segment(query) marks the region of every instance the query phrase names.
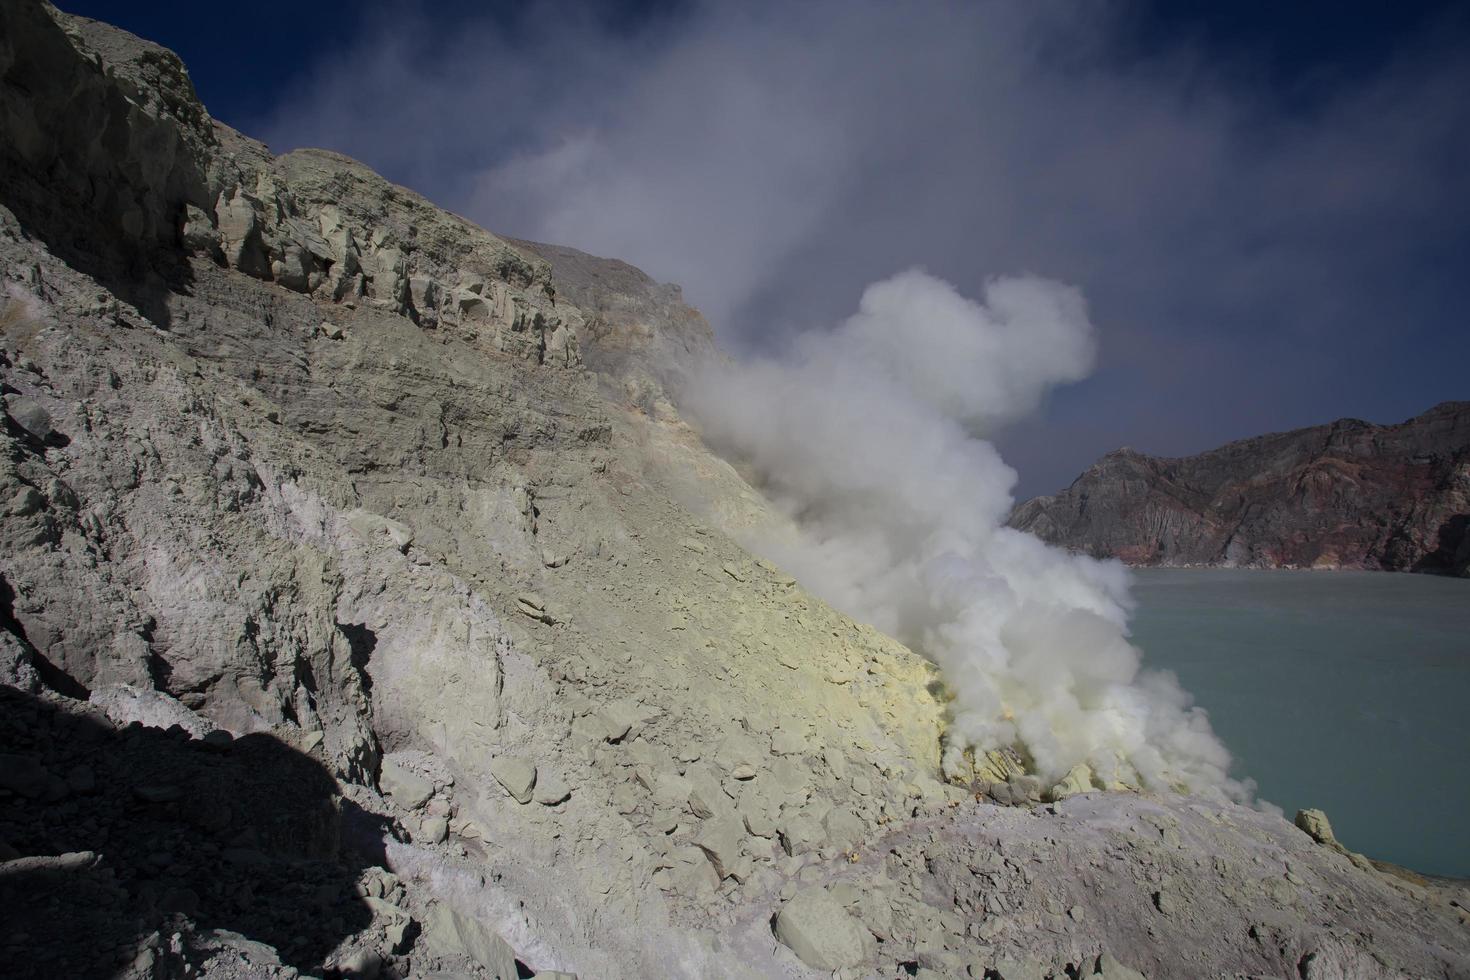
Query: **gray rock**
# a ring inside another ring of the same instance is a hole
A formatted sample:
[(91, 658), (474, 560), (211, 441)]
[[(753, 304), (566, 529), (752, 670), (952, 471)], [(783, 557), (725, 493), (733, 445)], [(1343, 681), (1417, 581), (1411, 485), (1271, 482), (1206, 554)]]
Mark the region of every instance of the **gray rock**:
[(9, 506), (9, 512), (12, 516), (25, 517), (37, 512), (44, 508), (46, 502), (44, 497), (34, 487), (27, 485), (20, 488), (13, 497)]
[(1338, 843), (1327, 815), (1321, 809), (1303, 809), (1298, 811), (1295, 817), (1295, 825), (1318, 843), (1328, 845), (1337, 845)]
[(498, 756), (490, 762), (489, 768), (491, 773), (509, 795), (519, 803), (524, 804), (531, 802), (537, 778), (537, 770), (534, 764), (522, 758), (513, 756)]
[(1047, 968), (1040, 960), (1032, 957), (1003, 956), (993, 962), (992, 966), (977, 978), (983, 977), (987, 980), (1046, 980)]
[(379, 784), (382, 790), (394, 799), (400, 805), (410, 810), (422, 807), (432, 796), (434, 791), (433, 782), (414, 772), (401, 762), (389, 756), (383, 759), (379, 776)]
[(429, 843), (443, 843), (448, 837), (448, 822), (446, 818), (437, 816), (428, 816), (421, 820), (419, 826), (421, 838)]
[(442, 902), (428, 916), (427, 927), (430, 943), (437, 948), (466, 955), (485, 969), (493, 980), (517, 980), (518, 976), (514, 951), (500, 936), (479, 921), (460, 914)]
[(1146, 980), (1145, 974), (1123, 965), (1108, 952), (1103, 952), (1096, 962), (1094, 975), (1106, 980)]
[(705, 821), (693, 843), (704, 852), (720, 878), (743, 877), (740, 859), (742, 855), (741, 847), (745, 836), (745, 828), (737, 817), (728, 815), (721, 818)]
[(833, 970), (855, 967), (864, 962), (869, 955), (871, 943), (870, 935), (860, 922), (847, 913), (825, 889), (813, 886), (798, 891), (777, 913), (775, 924), (776, 937), (810, 967), (821, 970)]
[(377, 951), (369, 949), (358, 949), (337, 960), (337, 969), (346, 978), (353, 980), (375, 980), (380, 975), (383, 964), (383, 958)]
[(535, 784), (533, 797), (536, 802), (544, 806), (553, 806), (563, 803), (572, 796), (572, 788), (562, 776), (554, 773), (538, 774)]
[(9, 394), (4, 397), (7, 413), (18, 426), (40, 441), (47, 441), (57, 434), (50, 413), (34, 399), (20, 394)]

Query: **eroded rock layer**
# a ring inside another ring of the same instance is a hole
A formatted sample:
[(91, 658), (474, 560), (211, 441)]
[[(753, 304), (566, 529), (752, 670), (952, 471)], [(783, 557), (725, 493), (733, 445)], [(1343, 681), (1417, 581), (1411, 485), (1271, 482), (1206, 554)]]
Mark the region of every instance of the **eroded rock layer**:
[(1025, 501), (1012, 514), (1010, 524), (1053, 543), (1097, 557), (1115, 557), (1136, 565), (1376, 569), (1470, 575), (1470, 402), (1447, 402), (1401, 424), (1384, 426), (1348, 419), (1315, 427), (1239, 441), (1193, 457), (1157, 458), (1125, 449), (1103, 457), (1062, 493)]

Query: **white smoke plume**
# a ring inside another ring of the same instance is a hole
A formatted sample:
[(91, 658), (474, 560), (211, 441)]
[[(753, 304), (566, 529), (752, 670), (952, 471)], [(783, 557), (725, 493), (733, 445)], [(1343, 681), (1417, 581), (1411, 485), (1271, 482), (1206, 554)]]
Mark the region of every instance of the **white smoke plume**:
[(1035, 409), (1049, 387), (1083, 378), (1092, 367), (1096, 342), (1081, 293), (1071, 287), (1034, 277), (992, 279), (980, 304), (931, 275), (915, 269), (867, 287), (857, 313), (833, 331), (806, 333), (781, 357), (710, 366), (683, 397), (712, 446), (752, 467), (770, 497), (794, 519), (796, 535), (747, 541), (837, 608), (896, 637), (937, 662), (955, 696), (950, 741), (982, 750), (1023, 745), (1043, 779), (1056, 780), (1083, 762), (1105, 781), (1248, 797), (1248, 787), (1228, 778), (1229, 754), (1171, 675), (1144, 670), (1127, 638), (1128, 574), (1121, 564), (1072, 555), (1004, 526), (1016, 476), (984, 436)]

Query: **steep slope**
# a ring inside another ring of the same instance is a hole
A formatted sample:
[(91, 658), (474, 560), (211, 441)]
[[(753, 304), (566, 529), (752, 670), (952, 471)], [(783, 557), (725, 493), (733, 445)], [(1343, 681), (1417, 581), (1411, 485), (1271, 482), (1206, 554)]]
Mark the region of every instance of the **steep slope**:
[(1014, 510), (1010, 525), (1074, 550), (1142, 565), (1219, 565), (1233, 567), (1360, 568), (1470, 575), (1470, 402), (1448, 402), (1401, 424), (1383, 426), (1347, 419), (1326, 425), (1239, 441), (1193, 457), (1174, 459), (1151, 457), (1126, 449), (1105, 456), (1061, 493), (1024, 502)]
[(1102, 952), (1111, 949), (1155, 975), (1279, 973), (1301, 963), (1386, 963), (1413, 976), (1451, 976), (1470, 965), (1457, 892), (1384, 874), (1271, 816), (1222, 802), (1088, 793), (1035, 810), (997, 807), (972, 791), (1033, 803), (1044, 788), (1013, 757), (979, 760), (984, 786), (947, 785), (940, 770), (945, 688), (932, 666), (893, 640), (835, 613), (780, 570), (743, 552), (725, 532), (774, 519), (760, 494), (705, 448), (661, 393), (710, 342), (707, 325), (670, 289), (619, 263), (495, 237), (335, 154), (307, 150), (280, 156), (208, 118), (174, 55), (116, 30), (25, 0), (0, 7), (0, 257), (6, 294), (0, 336), (5, 406), (0, 501), (0, 893), (8, 976), (498, 976), (571, 970), (586, 978), (982, 974), (1011, 956), (1034, 958), (1036, 971), (1131, 976)]

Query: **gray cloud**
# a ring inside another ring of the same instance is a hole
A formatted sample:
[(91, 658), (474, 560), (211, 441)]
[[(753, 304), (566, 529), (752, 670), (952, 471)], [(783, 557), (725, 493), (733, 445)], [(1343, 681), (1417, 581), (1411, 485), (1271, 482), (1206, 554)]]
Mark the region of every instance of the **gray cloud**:
[(735, 349), (769, 349), (804, 327), (843, 321), (867, 284), (918, 264), (976, 296), (993, 275), (1031, 272), (1080, 286), (1101, 334), (1099, 374), (1053, 396), (1044, 419), (1016, 427), (1000, 443), (1030, 493), (1062, 485), (1101, 451), (1126, 443), (1154, 452), (1191, 452), (1230, 437), (1355, 414), (1392, 420), (1463, 392), (1465, 265), (1470, 252), (1468, 65), (1428, 36), (1367, 77), (1329, 79), (1287, 101), (1238, 64), (1223, 72), (1190, 48), (1125, 59), (1114, 44), (1128, 5), (891, 3), (844, 0), (782, 5), (761, 1), (697, 4), (631, 32), (611, 32), (572, 6), (541, 5), (511, 33), (487, 19), (450, 24), (381, 13), (351, 50), (317, 67), (302, 91), (263, 127), (272, 146), (325, 145), (351, 154), (494, 229), (624, 258), (684, 287)]

